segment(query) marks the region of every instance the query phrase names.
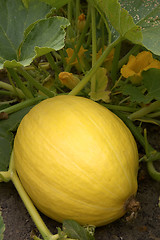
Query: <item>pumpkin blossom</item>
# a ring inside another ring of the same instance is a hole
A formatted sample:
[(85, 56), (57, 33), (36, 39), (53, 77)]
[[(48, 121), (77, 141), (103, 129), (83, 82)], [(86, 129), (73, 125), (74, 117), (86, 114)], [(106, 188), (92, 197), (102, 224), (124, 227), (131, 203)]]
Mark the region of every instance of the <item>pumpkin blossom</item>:
[(71, 73), (67, 72), (61, 72), (59, 75), (59, 79), (61, 83), (70, 89), (73, 89), (80, 81), (78, 77)]
[(151, 68), (155, 68), (160, 69), (160, 61), (157, 60), (153, 58), (152, 53), (148, 51), (145, 51), (141, 52), (136, 56), (131, 55), (129, 58), (129, 59), (128, 63), (121, 68), (121, 72), (122, 76), (126, 78), (130, 77), (130, 79), (133, 84), (137, 84), (141, 82), (142, 78), (141, 74), (142, 72), (147, 70)]
[(75, 50), (71, 48), (67, 48), (66, 50), (68, 57), (66, 57), (66, 60), (67, 64), (70, 64), (76, 67), (76, 68), (79, 72), (81, 70), (81, 66), (83, 68), (85, 68), (84, 54), (87, 50), (83, 48), (85, 47), (81, 46), (79, 51), (78, 54), (78, 58), (77, 60), (77, 56), (74, 61), (70, 63), (70, 61), (73, 55), (74, 51)]
[[(109, 72), (111, 69), (112, 63), (114, 55), (115, 50), (113, 47), (112, 49), (104, 61), (104, 66)], [(98, 52), (96, 58), (98, 60), (102, 54), (102, 47)], [(104, 48), (105, 51), (106, 47), (106, 45)]]

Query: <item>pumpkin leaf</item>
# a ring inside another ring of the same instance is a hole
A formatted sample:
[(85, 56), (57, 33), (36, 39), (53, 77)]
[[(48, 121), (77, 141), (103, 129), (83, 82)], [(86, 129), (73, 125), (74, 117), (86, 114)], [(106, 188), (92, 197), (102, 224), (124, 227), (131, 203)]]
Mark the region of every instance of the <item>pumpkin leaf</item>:
[(133, 102), (148, 104), (149, 103), (153, 100), (160, 100), (160, 69), (155, 69), (153, 68), (142, 72), (142, 81), (141, 86), (136, 86), (129, 83), (121, 86), (121, 90), (124, 95), (128, 95), (130, 96), (130, 100)]
[(5, 230), (5, 227), (1, 213), (0, 211), (0, 240), (3, 240), (3, 236), (4, 238), (3, 234)]
[(13, 67), (26, 66), (31, 63), (33, 59), (37, 57), (47, 53), (53, 50), (57, 50), (61, 49), (64, 45), (64, 41), (65, 33), (64, 28), (66, 28), (69, 24), (68, 20), (64, 18), (60, 17), (46, 18), (45, 17), (51, 10), (51, 6), (48, 5), (38, 0), (27, 1), (15, 0), (16, 1), (8, 0), (0, 0), (0, 60), (0, 68), (7, 67)]
[(135, 24), (141, 27), (142, 36), (143, 36), (142, 44), (143, 46), (157, 55), (160, 55), (160, 47), (159, 49), (160, 43), (160, 1), (156, 0), (147, 1), (147, 0), (144, 1), (134, 0), (134, 5), (132, 0), (128, 0), (126, 1), (120, 0), (121, 7), (127, 10), (132, 17), (133, 17)]
[(9, 118), (6, 120), (0, 120), (0, 159), (0, 171), (6, 171), (8, 168), (9, 163), (10, 159), (10, 155), (12, 150), (12, 146), (14, 138), (14, 134), (12, 132), (16, 131), (18, 125), (22, 119), (28, 112), (31, 108), (30, 106), (19, 111), (9, 115)]
[(65, 220), (63, 223), (63, 232), (67, 234), (66, 235), (70, 238), (81, 240), (94, 240), (94, 237), (90, 234), (89, 233), (86, 229), (81, 226), (80, 224), (73, 220)]
[(140, 27), (135, 24), (133, 19), (131, 15), (128, 12), (128, 11), (121, 7), (120, 2), (119, 4), (118, 0), (94, 0), (94, 2), (99, 9), (104, 12), (109, 21), (113, 28), (117, 31), (119, 35), (128, 40), (136, 44), (141, 44), (142, 42), (142, 35)]
[(150, 99), (146, 99), (146, 97), (143, 93), (142, 90), (145, 88), (141, 86), (139, 87), (135, 86), (130, 83), (129, 83), (127, 84), (126, 84), (122, 87), (121, 88), (122, 93), (127, 96), (130, 96), (130, 101), (138, 103), (146, 103), (150, 102)]
[(109, 102), (110, 98), (109, 96), (110, 92), (110, 91), (105, 90), (107, 89), (108, 82), (107, 71), (105, 68), (100, 67), (97, 71), (95, 75), (94, 76), (96, 83), (96, 87), (95, 92), (92, 92), (91, 90), (90, 94), (89, 94), (92, 100), (97, 101), (102, 99), (105, 102)]
[(34, 58), (41, 56), (50, 52), (53, 50), (59, 50), (64, 47), (64, 43), (65, 33), (64, 28), (68, 26), (69, 24), (68, 20), (66, 18), (60, 17), (55, 17), (47, 19), (43, 19), (39, 21), (34, 25), (32, 29), (28, 34), (21, 47), (20, 61), (22, 61), (24, 65), (28, 65), (31, 63)]
[(61, 8), (63, 6), (69, 2), (71, 0), (39, 0), (46, 3), (57, 9)]
[(18, 53), (19, 47), (23, 40), (24, 34), (25, 29), (31, 24), (36, 21), (45, 17), (47, 13), (51, 10), (51, 6), (47, 5), (43, 3), (38, 0), (33, 0), (29, 2), (28, 8), (27, 9), (21, 0), (0, 0), (0, 55), (0, 68), (4, 67), (3, 66), (3, 63), (7, 60), (11, 61), (18, 58)]
[(160, 69), (150, 69), (147, 71), (143, 71), (142, 75), (143, 77), (143, 83), (146, 88), (147, 88), (148, 94), (147, 93), (146, 98), (153, 100), (153, 99), (158, 100), (160, 100)]

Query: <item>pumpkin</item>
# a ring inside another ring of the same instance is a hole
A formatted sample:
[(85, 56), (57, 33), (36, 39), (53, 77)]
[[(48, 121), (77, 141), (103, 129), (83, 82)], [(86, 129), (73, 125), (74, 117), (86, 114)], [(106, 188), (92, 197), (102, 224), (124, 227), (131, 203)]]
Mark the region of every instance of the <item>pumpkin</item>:
[(14, 149), (13, 154), (16, 169), (23, 186), (37, 208), (46, 215), (55, 220), (61, 222), (66, 219), (76, 220), (81, 224), (89, 224), (99, 226), (107, 224), (119, 218), (125, 214), (126, 210), (126, 204), (130, 198), (136, 194), (137, 188), (138, 154), (136, 143), (130, 131), (120, 119), (110, 111), (103, 106), (89, 99), (83, 97), (66, 95), (61, 95), (45, 100), (33, 107), (25, 116), (22, 120), (18, 128), (14, 143)]

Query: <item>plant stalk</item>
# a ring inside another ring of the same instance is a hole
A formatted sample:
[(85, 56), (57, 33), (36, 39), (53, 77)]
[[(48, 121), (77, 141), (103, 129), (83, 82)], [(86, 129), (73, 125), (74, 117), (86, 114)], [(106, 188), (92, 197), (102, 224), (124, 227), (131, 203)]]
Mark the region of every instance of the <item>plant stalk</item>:
[(79, 51), (82, 44), (84, 38), (90, 25), (90, 11), (88, 11), (88, 13), (85, 26), (82, 33), (81, 34), (79, 39), (76, 45), (75, 51), (74, 51), (72, 56), (68, 64), (65, 69), (65, 72), (70, 72), (72, 66), (71, 64), (75, 59), (78, 54)]
[(46, 54), (47, 61), (48, 61), (52, 69), (53, 70), (54, 70), (57, 75), (61, 72), (60, 68), (58, 66), (55, 62), (53, 56), (52, 57), (51, 53), (47, 53), (49, 54)]
[[(92, 29), (92, 68), (96, 62), (97, 49), (96, 36), (96, 18), (95, 9), (93, 5), (91, 5), (91, 13)], [(96, 75), (93, 75), (91, 79), (91, 91), (93, 94), (96, 90)]]
[(39, 90), (45, 94), (46, 96), (51, 97), (55, 97), (53, 96), (57, 95), (48, 89), (44, 87), (31, 76), (24, 68), (20, 67), (16, 69), (18, 70), (18, 72), (26, 79), (34, 86)]
[(22, 91), (26, 97), (27, 98), (33, 98), (33, 96), (31, 92), (29, 90), (24, 84), (16, 72), (13, 68), (7, 68), (7, 70), (11, 76), (12, 76), (15, 81), (17, 85)]
[[(21, 90), (17, 88), (16, 87), (16, 92), (15, 90), (10, 84), (0, 81), (0, 88), (2, 88), (11, 92), (11, 94), (13, 94), (15, 96), (19, 95), (17, 96), (22, 99), (26, 97), (25, 96)], [(17, 95), (16, 93), (17, 91)]]
[(135, 120), (143, 117), (149, 113), (153, 112), (159, 108), (160, 108), (160, 100), (158, 100), (156, 101), (145, 107), (144, 107), (128, 116), (129, 119), (133, 121)]
[(26, 193), (24, 189), (16, 172), (16, 170), (14, 164), (14, 158), (13, 153), (12, 153), (10, 161), (10, 166), (9, 168), (11, 179), (17, 190), (21, 198), (29, 213), (37, 227), (42, 236), (44, 240), (49, 240), (54, 239), (56, 239), (51, 237), (53, 236), (52, 234), (47, 227), (40, 216), (37, 210), (33, 204), (27, 193)]
[(115, 48), (114, 56), (113, 58), (112, 67), (111, 74), (112, 84), (114, 85), (117, 79), (118, 65), (118, 63), (120, 55), (121, 45), (121, 41)]
[(31, 106), (38, 103), (39, 102), (47, 98), (43, 96), (38, 96), (38, 97), (26, 100), (22, 102), (16, 104), (7, 108), (0, 110), (0, 113), (3, 112), (10, 114), (18, 111), (26, 107)]
[(121, 42), (121, 37), (120, 37), (113, 42), (105, 49), (103, 53), (100, 57), (96, 62), (92, 68), (91, 68), (80, 82), (69, 94), (70, 95), (77, 95), (89, 81), (94, 74), (96, 73), (97, 69), (101, 66), (105, 59), (112, 49), (114, 47), (120, 42)]

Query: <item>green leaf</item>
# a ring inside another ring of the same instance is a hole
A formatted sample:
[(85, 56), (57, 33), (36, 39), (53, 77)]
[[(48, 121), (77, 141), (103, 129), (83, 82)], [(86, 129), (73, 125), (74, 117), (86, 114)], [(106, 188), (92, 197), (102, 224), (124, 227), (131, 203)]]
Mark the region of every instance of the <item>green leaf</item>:
[(142, 40), (142, 35), (141, 30), (134, 22), (132, 17), (131, 16), (128, 12), (128, 11), (121, 7), (118, 1), (119, 0), (94, 0), (94, 1), (98, 7), (99, 8), (103, 11), (111, 24), (114, 28), (123, 38), (127, 39), (136, 44), (141, 44)]
[(147, 93), (146, 98), (150, 99), (150, 101), (154, 99), (156, 100), (160, 100), (160, 69), (150, 69), (147, 71), (143, 71), (142, 74), (144, 86), (145, 86), (148, 92), (148, 95)]
[(35, 58), (41, 56), (50, 52), (54, 50), (60, 50), (64, 45), (65, 32), (64, 29), (65, 28), (69, 25), (69, 21), (65, 18), (61, 17), (55, 17), (51, 18), (45, 19), (39, 21), (36, 23), (28, 34), (21, 47), (20, 61), (22, 61), (24, 65), (29, 65), (32, 61)]
[[(18, 0), (0, 0), (0, 60), (0, 68), (7, 67), (13, 67), (26, 66), (30, 64), (34, 58), (38, 57), (47, 53), (53, 50), (57, 50), (61, 49), (64, 45), (64, 41), (65, 33), (64, 28), (66, 28), (69, 24), (68, 20), (64, 18), (60, 17), (56, 17), (44, 19), (46, 15), (50, 12), (51, 6), (41, 1), (37, 0), (29, 0), (31, 1), (23, 0), (24, 1)], [(63, 1), (59, 1), (59, 6), (65, 2)], [(58, 7), (58, 1), (55, 1), (55, 3)]]
[(150, 102), (150, 99), (146, 99), (146, 97), (142, 92), (142, 90), (145, 88), (141, 86), (139, 87), (135, 86), (131, 84), (127, 84), (125, 85), (121, 88), (122, 93), (125, 95), (130, 96), (130, 101), (138, 103), (146, 103)]
[(75, 221), (73, 220), (65, 220), (63, 223), (63, 230), (65, 234), (66, 232), (66, 235), (70, 238), (81, 240), (94, 240), (94, 238), (91, 234), (90, 235), (88, 231)]
[(133, 102), (148, 104), (149, 103), (153, 100), (160, 100), (160, 69), (155, 69), (153, 68), (142, 72), (142, 81), (141, 86), (136, 86), (131, 84), (126, 84), (123, 86), (121, 86), (122, 93), (125, 95), (129, 95), (130, 96), (130, 100)]
[(100, 67), (97, 71), (95, 75), (94, 75), (96, 82), (96, 87), (95, 92), (92, 92), (91, 90), (90, 94), (89, 94), (92, 100), (97, 101), (102, 99), (105, 102), (109, 102), (110, 98), (109, 93), (110, 95), (110, 91), (105, 90), (107, 89), (108, 82), (107, 71), (105, 68)]
[(10, 157), (11, 152), (12, 150), (12, 146), (14, 138), (14, 136), (12, 132), (15, 131), (18, 125), (22, 119), (28, 112), (32, 107), (27, 107), (15, 113), (9, 115), (9, 118), (6, 120), (0, 120), (0, 159), (0, 171), (6, 171), (8, 168)]
[(5, 227), (1, 213), (0, 211), (0, 240), (3, 240), (3, 236), (4, 238), (3, 234), (5, 230)]
[(71, 0), (39, 0), (46, 3), (57, 9), (61, 8), (63, 6), (69, 2)]
[(0, 68), (2, 68), (4, 63), (6, 59), (7, 60), (11, 61), (15, 59), (16, 60), (18, 59), (19, 51), (19, 47), (23, 39), (24, 32), (27, 27), (34, 22), (45, 17), (47, 13), (51, 10), (51, 6), (47, 5), (43, 3), (38, 0), (32, 0), (29, 4), (27, 9), (21, 0), (0, 0), (0, 54)]
[(159, 49), (160, 43), (160, 1), (156, 0), (145, 1), (139, 0), (134, 0), (134, 4), (132, 0), (123, 1), (125, 0), (120, 0), (120, 3), (122, 7), (126, 9), (133, 18), (135, 23), (139, 26), (141, 27), (142, 34), (143, 38), (142, 43), (143, 46), (157, 55), (160, 55), (160, 47)]

